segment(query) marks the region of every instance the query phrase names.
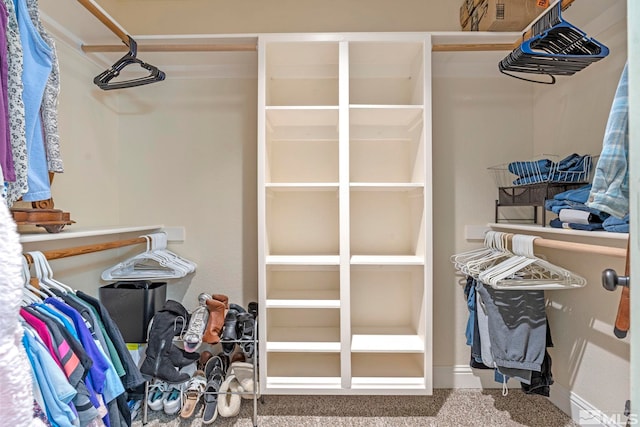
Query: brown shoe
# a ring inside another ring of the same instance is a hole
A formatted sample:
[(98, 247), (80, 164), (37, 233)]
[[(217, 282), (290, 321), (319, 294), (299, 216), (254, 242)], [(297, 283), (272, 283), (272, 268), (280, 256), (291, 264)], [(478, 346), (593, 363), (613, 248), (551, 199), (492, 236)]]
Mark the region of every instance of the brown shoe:
[(199, 370), (203, 370), (203, 372), (206, 365), (206, 364), (213, 355), (210, 351), (205, 350), (201, 353), (199, 358), (198, 360), (197, 369)]
[(206, 301), (206, 305), (209, 311), (209, 315), (202, 341), (211, 344), (217, 344), (220, 340), (220, 334), (223, 328), (226, 311), (225, 303), (213, 298)]
[(221, 294), (212, 294), (211, 296), (212, 298), (221, 302), (224, 303), (225, 307), (225, 309), (228, 309), (229, 307), (229, 300), (228, 296)]

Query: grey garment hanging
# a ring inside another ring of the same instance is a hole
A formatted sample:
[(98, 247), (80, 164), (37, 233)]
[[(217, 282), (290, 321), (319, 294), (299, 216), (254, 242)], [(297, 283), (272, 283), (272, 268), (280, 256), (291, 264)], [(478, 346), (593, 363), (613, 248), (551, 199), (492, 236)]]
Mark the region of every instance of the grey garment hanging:
[(60, 89), (59, 66), (54, 40), (46, 31), (40, 19), (38, 3), (38, 0), (27, 0), (27, 5), (30, 16), (39, 33), (52, 50), (52, 70), (50, 74), (45, 88), (40, 112), (41, 114), (44, 140), (47, 157), (47, 163), (49, 172), (61, 173), (64, 171), (60, 148), (60, 140), (58, 130), (58, 98)]
[(7, 192), (6, 199), (7, 205), (11, 206), (28, 191), (27, 176), (27, 162), (25, 118), (25, 109), (22, 94), (23, 55), (14, 3), (10, 0), (4, 0), (8, 15), (7, 36), (8, 66), (9, 122), (13, 158), (16, 177), (16, 181), (7, 183)]
[(504, 367), (530, 370), (540, 372), (546, 349), (547, 327), (544, 291), (532, 290), (496, 290), (477, 281), (476, 290), (486, 308), (491, 339), (491, 354), (496, 365)]
[(495, 369), (496, 365), (491, 352), (491, 341), (489, 324), (487, 307), (484, 304), (479, 293), (477, 291), (477, 285), (476, 287), (476, 296), (477, 300), (476, 305), (476, 313), (478, 325), (478, 331), (480, 336), (481, 352), (482, 362), (487, 366)]

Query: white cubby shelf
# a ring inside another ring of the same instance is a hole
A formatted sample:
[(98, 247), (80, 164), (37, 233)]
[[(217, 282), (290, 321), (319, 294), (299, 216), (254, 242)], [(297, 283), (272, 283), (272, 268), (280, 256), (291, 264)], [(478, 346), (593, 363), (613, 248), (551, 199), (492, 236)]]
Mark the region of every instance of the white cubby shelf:
[(431, 356), (431, 226), (431, 132), (429, 36), (425, 34), (338, 34), (332, 35), (278, 34), (259, 37), (259, 102), (258, 193), (259, 283), (261, 327), (261, 393), (426, 394), (432, 393)]

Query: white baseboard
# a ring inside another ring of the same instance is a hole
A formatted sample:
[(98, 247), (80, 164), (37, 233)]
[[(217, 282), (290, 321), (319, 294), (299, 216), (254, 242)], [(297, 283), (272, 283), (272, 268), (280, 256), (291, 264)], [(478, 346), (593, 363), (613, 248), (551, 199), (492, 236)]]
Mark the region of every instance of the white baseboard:
[(609, 414), (605, 413), (573, 392), (568, 390), (559, 384), (555, 383), (551, 387), (549, 399), (552, 403), (572, 418), (573, 421), (582, 426), (592, 426), (597, 425), (609, 427), (621, 427), (625, 426), (627, 419), (622, 413), (622, 407), (620, 413), (614, 414)]
[[(568, 390), (560, 384), (555, 383), (550, 388), (549, 401), (569, 416), (578, 424), (582, 426), (592, 426), (597, 425), (609, 427), (624, 427), (627, 418), (620, 414), (606, 414), (576, 394)], [(458, 365), (454, 366), (433, 366), (433, 388), (448, 388), (461, 389), (468, 388), (475, 389), (502, 388), (502, 384), (494, 380), (494, 370), (473, 370), (469, 365)], [(515, 381), (511, 380), (508, 385), (514, 388)], [(518, 382), (518, 390), (520, 387)]]
[(449, 388), (460, 389), (469, 388), (473, 389), (494, 388), (502, 388), (502, 384), (494, 381), (494, 370), (482, 370), (478, 369), (474, 370), (469, 365), (458, 365), (454, 366), (433, 366), (433, 388)]

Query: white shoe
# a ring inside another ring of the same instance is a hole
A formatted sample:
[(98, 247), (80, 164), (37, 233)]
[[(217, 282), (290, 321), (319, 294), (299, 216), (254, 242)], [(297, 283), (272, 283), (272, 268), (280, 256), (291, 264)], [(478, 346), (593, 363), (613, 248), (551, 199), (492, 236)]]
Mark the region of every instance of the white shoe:
[(157, 380), (149, 386), (147, 402), (147, 407), (152, 410), (157, 411), (163, 409), (163, 402), (168, 392), (168, 384), (163, 381)]
[(187, 329), (183, 337), (183, 346), (186, 352), (194, 352), (199, 348), (202, 343), (203, 334), (204, 334), (208, 320), (209, 312), (206, 306), (206, 300), (212, 298), (207, 294), (200, 294), (199, 299), (199, 305), (191, 314)]
[[(182, 393), (186, 383), (180, 384), (174, 384), (170, 385), (167, 394), (162, 403), (163, 404), (164, 412), (169, 415), (175, 415), (181, 410), (182, 406)], [(196, 364), (195, 362), (191, 364), (184, 367), (179, 370), (180, 373), (187, 373), (191, 378), (196, 371)]]
[(162, 405), (166, 414), (171, 415), (177, 414), (181, 408), (181, 385), (177, 386), (172, 386), (171, 388), (162, 402)]

